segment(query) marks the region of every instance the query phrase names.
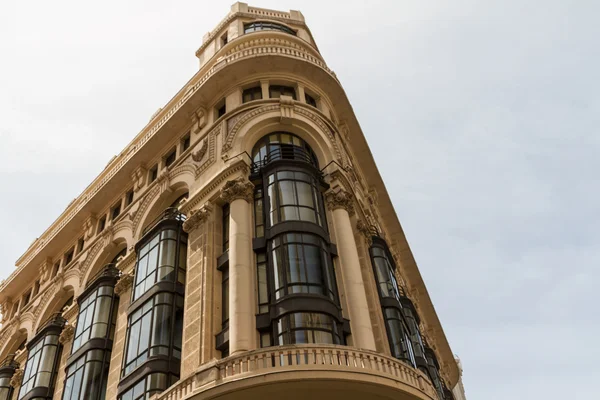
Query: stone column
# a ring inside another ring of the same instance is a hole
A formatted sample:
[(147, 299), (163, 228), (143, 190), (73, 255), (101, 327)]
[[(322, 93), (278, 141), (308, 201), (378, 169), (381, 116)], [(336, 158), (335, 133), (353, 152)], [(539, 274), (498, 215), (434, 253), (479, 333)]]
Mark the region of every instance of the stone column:
[(359, 257), (351, 223), (350, 216), (353, 212), (353, 196), (348, 192), (342, 189), (335, 192), (331, 191), (326, 194), (327, 204), (333, 215), (333, 224), (338, 252), (340, 269), (347, 302), (352, 337), (354, 346), (363, 349), (376, 350), (375, 342), (369, 312), (364, 283), (361, 272)]
[(209, 237), (210, 231), (207, 226), (212, 210), (209, 205), (204, 205), (199, 209), (190, 211), (183, 225), (183, 230), (188, 233), (188, 245), (186, 283), (186, 289), (184, 307), (183, 340), (181, 374), (182, 378), (189, 376), (204, 362), (203, 352), (210, 354), (214, 346), (213, 342), (206, 343), (205, 337), (211, 338), (215, 336), (211, 325), (206, 322), (211, 320), (210, 310), (204, 310), (207, 303), (212, 305), (211, 298), (212, 288), (207, 283), (206, 274), (210, 268), (206, 268), (212, 258)]
[(260, 82), (261, 86), (262, 96), (263, 99), (269, 99), (269, 81), (267, 80), (261, 80)]
[(245, 178), (239, 178), (227, 182), (221, 191), (221, 199), (230, 204), (229, 265), (229, 351), (230, 355), (256, 348), (255, 315), (255, 302), (253, 286), (254, 276), (252, 269), (253, 263), (251, 215), (254, 185)]

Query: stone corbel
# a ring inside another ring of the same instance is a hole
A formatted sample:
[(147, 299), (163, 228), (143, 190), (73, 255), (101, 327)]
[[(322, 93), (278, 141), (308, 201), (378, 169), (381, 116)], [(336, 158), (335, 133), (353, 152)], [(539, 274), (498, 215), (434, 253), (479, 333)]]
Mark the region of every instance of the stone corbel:
[(348, 125), (346, 121), (343, 121), (339, 124), (338, 129), (343, 138), (347, 141), (349, 141), (349, 129)]
[(371, 246), (373, 242), (372, 239), (373, 233), (369, 226), (361, 220), (359, 219), (356, 226), (358, 231), (363, 234), (367, 242), (369, 247)]
[(188, 233), (189, 233), (201, 225), (205, 221), (206, 221), (213, 208), (207, 204), (196, 210), (191, 210), (188, 215), (186, 220), (183, 224), (183, 230)]
[(202, 107), (195, 111), (197, 112), (192, 114), (192, 123), (193, 121), (192, 132), (195, 134), (199, 133), (204, 126), (206, 126), (207, 120), (206, 116), (207, 116), (206, 110)]
[(293, 120), (294, 116), (294, 101), (292, 97), (283, 95), (280, 98), (280, 105), (281, 115), (280, 119), (281, 123), (286, 124), (291, 124)]
[(120, 296), (121, 294), (126, 293), (128, 289), (132, 286), (134, 278), (134, 274), (132, 273), (123, 273), (115, 285), (114, 291), (116, 295)]
[(144, 186), (145, 178), (147, 175), (147, 170), (144, 165), (140, 165), (132, 172), (131, 177), (131, 178), (133, 182), (133, 186), (134, 192), (138, 191)]
[(52, 261), (50, 257), (47, 257), (44, 261), (40, 267), (40, 285), (42, 285), (49, 280), (53, 266)]
[(20, 368), (17, 368), (14, 373), (10, 381), (10, 385), (14, 388), (18, 388), (21, 386), (24, 373), (24, 370)]
[(6, 298), (1, 304), (0, 302), (0, 312), (2, 315), (2, 322), (4, 322), (8, 320), (10, 311), (11, 311), (13, 304), (10, 298)]
[(206, 154), (208, 149), (208, 138), (206, 138), (202, 143), (201, 147), (195, 152), (192, 153), (192, 157), (193, 161), (200, 163), (202, 160)]
[(110, 250), (113, 245), (114, 247), (113, 239), (114, 241), (114, 229), (112, 225), (107, 225), (101, 235), (101, 239), (103, 243), (103, 248), (106, 250)]
[(94, 234), (94, 230), (96, 226), (97, 220), (96, 216), (92, 214), (85, 221), (83, 226), (84, 238), (85, 241), (89, 240)]
[(70, 342), (73, 338), (75, 331), (75, 325), (71, 324), (66, 324), (63, 328), (59, 337), (59, 342), (64, 345)]
[(235, 200), (240, 199), (246, 200), (248, 202), (252, 202), (254, 193), (254, 186), (246, 177), (241, 177), (234, 180), (228, 181), (221, 190), (221, 199), (227, 203), (231, 203)]
[(325, 193), (327, 206), (331, 210), (341, 209), (345, 209), (350, 215), (354, 215), (354, 202), (353, 195), (349, 192), (341, 188), (336, 191), (331, 190)]

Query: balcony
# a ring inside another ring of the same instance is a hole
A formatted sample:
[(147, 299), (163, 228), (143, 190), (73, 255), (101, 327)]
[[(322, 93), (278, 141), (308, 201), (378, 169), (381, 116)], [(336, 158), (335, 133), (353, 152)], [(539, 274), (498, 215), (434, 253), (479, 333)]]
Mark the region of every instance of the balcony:
[(287, 161), (296, 162), (302, 164), (308, 164), (316, 168), (317, 168), (318, 164), (316, 157), (303, 147), (291, 145), (278, 145), (265, 154), (262, 158), (258, 157), (256, 158), (251, 167), (251, 171), (252, 175), (260, 173), (262, 169), (274, 162), (279, 161)]
[(203, 366), (195, 373), (179, 381), (169, 389), (153, 398), (153, 400), (210, 399), (234, 400), (248, 398), (283, 398), (288, 399), (325, 398), (332, 400), (363, 399), (361, 398), (408, 400), (415, 399), (432, 400), (437, 398), (435, 390), (428, 379), (421, 373), (396, 359), (373, 352), (344, 346), (324, 345), (293, 345), (267, 348), (256, 350), (214, 361)]

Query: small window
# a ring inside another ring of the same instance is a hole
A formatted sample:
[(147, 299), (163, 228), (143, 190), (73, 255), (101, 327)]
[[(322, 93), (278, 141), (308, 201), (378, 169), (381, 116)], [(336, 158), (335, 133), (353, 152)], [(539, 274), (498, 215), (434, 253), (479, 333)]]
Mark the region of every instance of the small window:
[(157, 179), (158, 175), (158, 165), (156, 165), (150, 169), (149, 174), (149, 183), (153, 182)]
[(106, 225), (106, 216), (104, 216), (99, 220), (98, 225), (98, 233), (102, 232), (105, 229)]
[(296, 93), (294, 88), (289, 86), (275, 85), (270, 85), (269, 88), (269, 94), (270, 98), (279, 98), (284, 95), (289, 96), (296, 100)]
[(244, 33), (249, 33), (261, 31), (265, 30), (278, 31), (284, 32), (295, 36), (296, 32), (290, 28), (284, 25), (276, 23), (263, 21), (258, 21), (250, 23), (244, 25)]
[(315, 99), (307, 93), (305, 93), (305, 100), (307, 104), (312, 106), (316, 108), (317, 108), (317, 103)]
[(120, 214), (121, 210), (121, 202), (118, 203), (112, 207), (111, 212), (111, 220), (113, 220), (117, 218)]
[(78, 254), (82, 252), (84, 248), (85, 244), (85, 241), (83, 237), (79, 239), (77, 245), (77, 252)]
[(222, 230), (223, 236), (222, 234), (223, 253), (229, 250), (229, 237), (230, 233), (229, 229), (230, 223), (230, 208), (229, 204), (225, 204), (222, 208)]
[(257, 86), (257, 87), (248, 88), (243, 91), (243, 103), (246, 103), (250, 101), (263, 99), (262, 98), (262, 90), (261, 86)]
[(35, 297), (39, 292), (40, 286), (40, 282), (38, 279), (34, 284), (34, 286), (32, 292), (32, 297)]
[(190, 146), (190, 134), (188, 133), (182, 140), (182, 151), (183, 151), (187, 150)]
[(132, 189), (126, 193), (126, 206), (128, 206), (133, 203), (134, 197), (134, 190)]
[(60, 268), (60, 261), (59, 261), (55, 264), (54, 264), (51, 276), (52, 278), (56, 277)]
[(221, 36), (221, 47), (225, 46), (228, 42), (228, 32), (225, 32), (223, 36)]
[(217, 118), (219, 118), (226, 114), (226, 106), (225, 99), (224, 99), (219, 103), (217, 104), (216, 108), (217, 114)]
[(166, 167), (168, 167), (174, 163), (176, 159), (176, 149), (174, 149), (166, 156), (165, 157), (164, 162)]
[(29, 302), (31, 299), (32, 294), (32, 290), (30, 290), (23, 296), (22, 303), (22, 308), (26, 306)]
[(74, 248), (72, 248), (66, 253), (64, 257), (65, 259), (65, 265), (67, 265), (73, 260), (74, 252)]

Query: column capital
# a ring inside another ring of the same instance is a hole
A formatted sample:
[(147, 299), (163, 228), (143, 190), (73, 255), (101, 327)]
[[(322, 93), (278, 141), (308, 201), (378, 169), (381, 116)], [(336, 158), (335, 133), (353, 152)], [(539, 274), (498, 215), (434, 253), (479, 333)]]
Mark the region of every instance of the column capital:
[(327, 205), (330, 210), (345, 209), (351, 216), (354, 212), (354, 204), (353, 195), (349, 192), (343, 189), (340, 189), (336, 191), (329, 190), (325, 195)]
[(188, 233), (189, 233), (197, 228), (205, 221), (206, 221), (212, 209), (211, 205), (206, 204), (198, 209), (191, 210), (187, 216), (186, 220), (183, 224), (183, 230)]
[(115, 285), (114, 292), (119, 296), (127, 291), (132, 285), (134, 279), (134, 275), (131, 273), (123, 273)]
[(236, 179), (228, 181), (221, 190), (221, 199), (226, 202), (230, 203), (238, 199), (242, 199), (250, 203), (253, 200), (254, 186), (246, 177), (241, 177)]

